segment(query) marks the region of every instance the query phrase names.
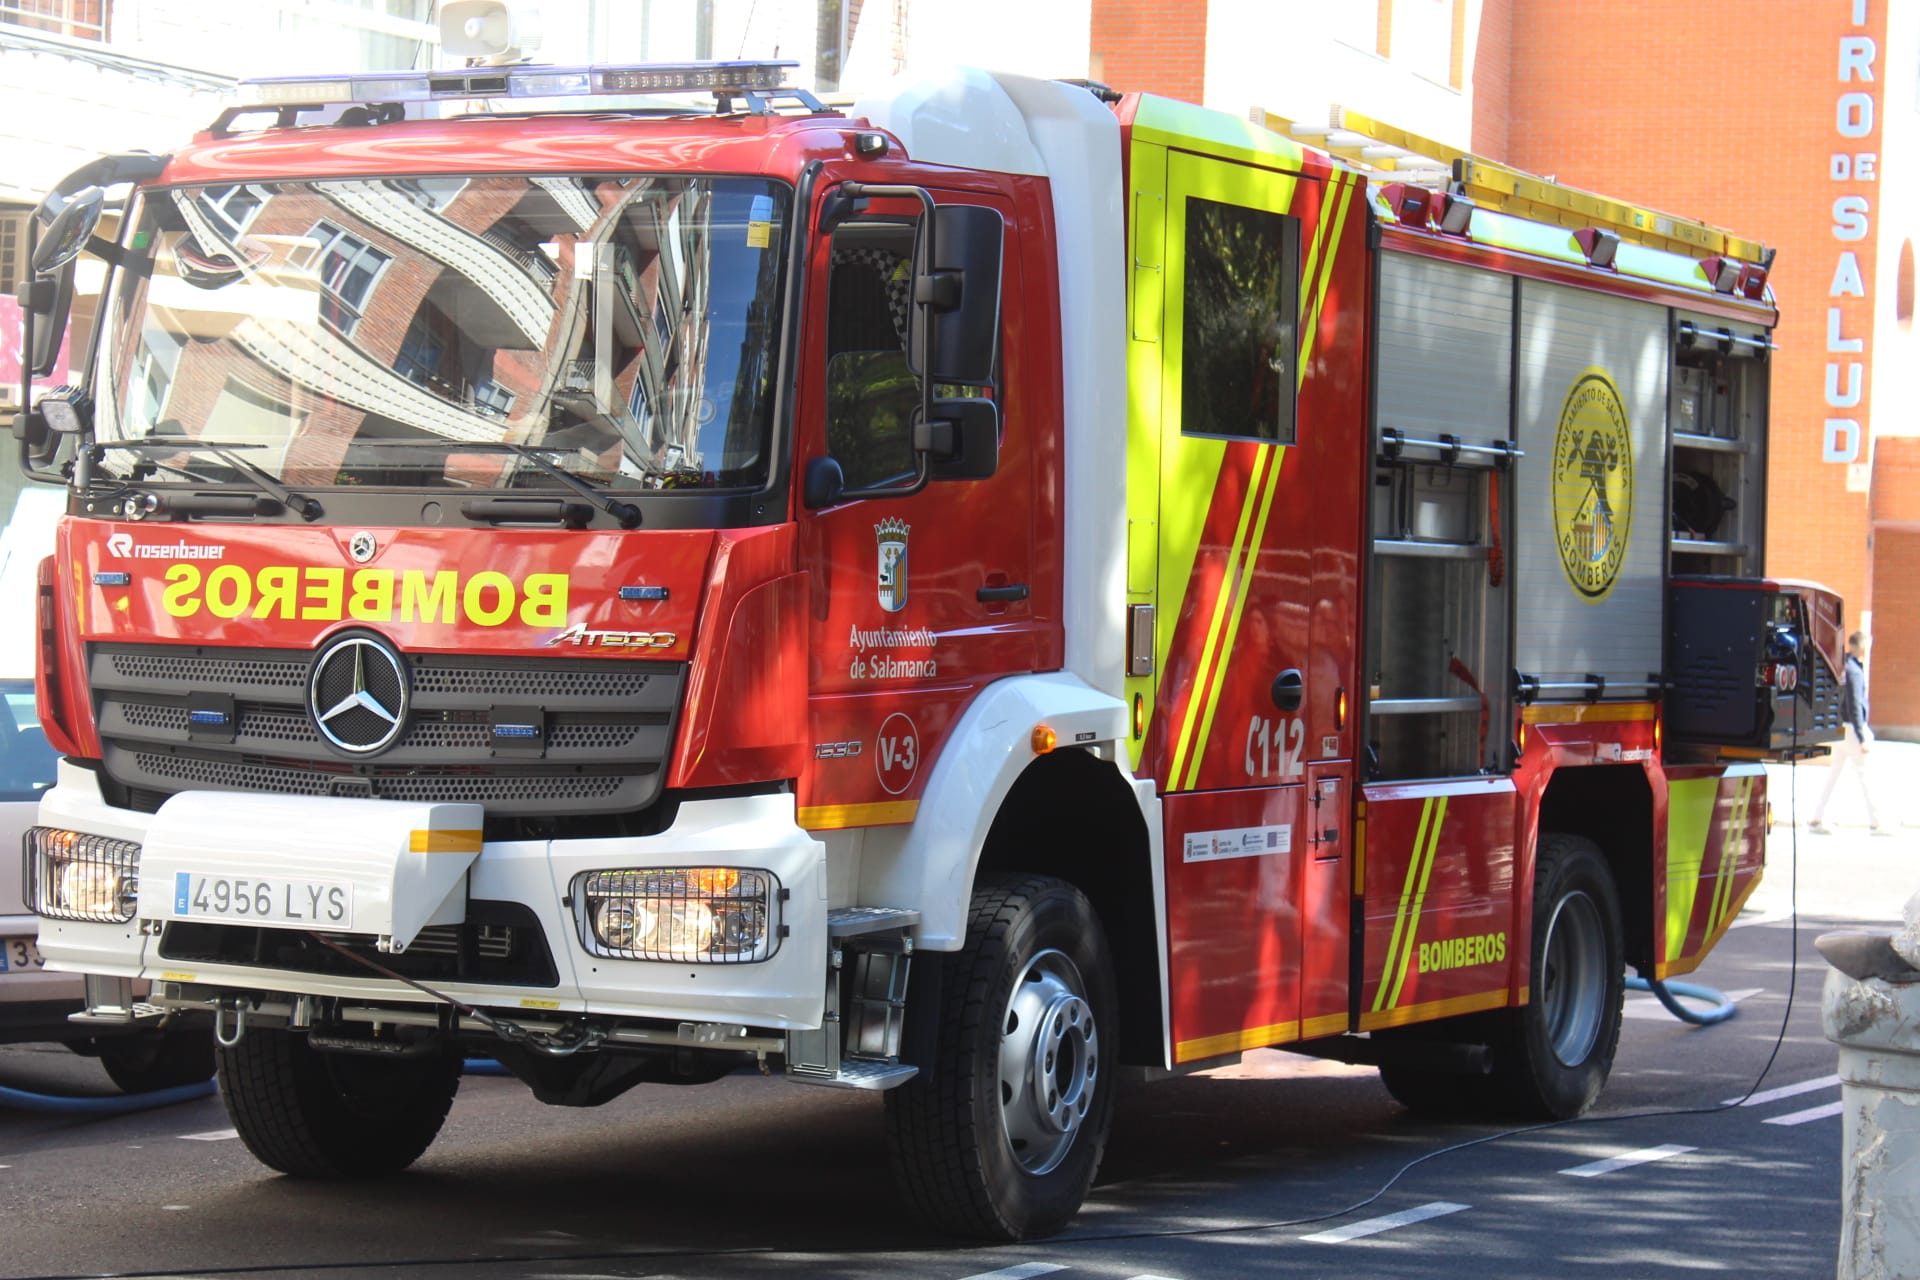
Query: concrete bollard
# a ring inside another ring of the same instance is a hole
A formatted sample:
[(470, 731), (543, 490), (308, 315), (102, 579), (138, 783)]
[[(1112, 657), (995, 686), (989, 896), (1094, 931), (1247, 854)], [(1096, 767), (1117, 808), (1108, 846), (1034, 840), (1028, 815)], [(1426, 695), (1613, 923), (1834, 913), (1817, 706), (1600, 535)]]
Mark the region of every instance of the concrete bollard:
[(1920, 970), (1905, 952), (1920, 952), (1920, 894), (1907, 905), (1907, 928), (1897, 937), (1856, 933), (1823, 935), (1816, 943), (1831, 966), (1823, 992), (1823, 1033), (1839, 1047), (1839, 1072), (1843, 1087), (1842, 1227), (1837, 1270), (1838, 1280), (1876, 1280), (1920, 1276)]

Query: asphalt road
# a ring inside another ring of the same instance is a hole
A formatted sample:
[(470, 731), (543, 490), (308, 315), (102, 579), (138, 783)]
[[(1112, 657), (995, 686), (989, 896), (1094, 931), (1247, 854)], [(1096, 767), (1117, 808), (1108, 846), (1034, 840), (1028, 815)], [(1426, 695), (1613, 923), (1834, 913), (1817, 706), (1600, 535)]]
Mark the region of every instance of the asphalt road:
[[(1819, 990), (1826, 969), (1810, 945), (1829, 920), (1800, 919), (1795, 977), (1787, 830), (1777, 832), (1770, 882), (1697, 979), (1740, 996), (1740, 1016), (1716, 1028), (1689, 1028), (1633, 994), (1612, 1083), (1589, 1121), (1503, 1137), (1495, 1126), (1419, 1123), (1392, 1102), (1371, 1071), (1262, 1051), (1237, 1067), (1125, 1090), (1109, 1154), (1086, 1210), (1066, 1235), (1017, 1247), (962, 1248), (916, 1231), (899, 1211), (886, 1168), (879, 1099), (739, 1076), (702, 1088), (643, 1087), (596, 1111), (542, 1108), (510, 1079), (468, 1078), (438, 1144), (409, 1173), (350, 1186), (299, 1184), (268, 1173), (235, 1140), (217, 1098), (111, 1119), (56, 1117), (0, 1106), (0, 1272), (7, 1276), (140, 1275), (670, 1277), (838, 1276), (1016, 1280), (1045, 1275), (1178, 1280), (1259, 1275), (1696, 1277), (1703, 1270), (1750, 1276), (1831, 1275), (1839, 1230), (1839, 1093), (1833, 1048), (1819, 1034)], [(1805, 902), (1853, 892), (1890, 920), (1900, 898), (1850, 887), (1858, 859), (1888, 858), (1886, 874), (1920, 883), (1920, 832), (1887, 840), (1801, 838)], [(99, 1067), (50, 1047), (0, 1048), (0, 1087), (108, 1092)], [(1753, 1106), (1721, 1107), (1753, 1086), (1772, 1059)]]

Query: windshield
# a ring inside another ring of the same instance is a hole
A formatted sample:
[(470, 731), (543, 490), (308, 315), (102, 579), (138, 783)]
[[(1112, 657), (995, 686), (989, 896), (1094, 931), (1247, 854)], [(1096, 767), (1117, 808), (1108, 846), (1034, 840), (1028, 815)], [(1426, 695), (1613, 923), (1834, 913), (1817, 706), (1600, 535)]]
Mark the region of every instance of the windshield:
[[(287, 486), (556, 487), (558, 479), (507, 444), (598, 485), (641, 490), (742, 488), (764, 484), (768, 469), (787, 188), (763, 179), (623, 175), (597, 178), (488, 176), (258, 183), (150, 191), (143, 200), (98, 360), (96, 440), (138, 442), (138, 450), (108, 450), (106, 470), (152, 483), (236, 481), (234, 454)], [(199, 440), (223, 445), (226, 456), (193, 446)]]

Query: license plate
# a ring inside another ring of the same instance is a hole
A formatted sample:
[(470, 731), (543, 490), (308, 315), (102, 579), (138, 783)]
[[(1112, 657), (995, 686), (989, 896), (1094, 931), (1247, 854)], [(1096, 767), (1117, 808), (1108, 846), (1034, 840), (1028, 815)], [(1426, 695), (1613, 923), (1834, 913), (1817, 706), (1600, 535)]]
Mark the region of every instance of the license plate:
[(320, 881), (266, 877), (230, 877), (181, 872), (175, 874), (173, 917), (347, 930), (352, 926), (352, 885)]
[(35, 939), (31, 937), (0, 937), (0, 973), (37, 971), (43, 968), (44, 961), (37, 947)]

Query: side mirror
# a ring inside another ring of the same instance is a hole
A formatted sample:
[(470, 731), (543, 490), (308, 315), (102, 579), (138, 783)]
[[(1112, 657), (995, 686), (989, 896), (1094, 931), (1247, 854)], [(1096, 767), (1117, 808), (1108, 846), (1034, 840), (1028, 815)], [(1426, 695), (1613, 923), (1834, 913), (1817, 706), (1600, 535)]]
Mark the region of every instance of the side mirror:
[(936, 399), (932, 403), (933, 418), (929, 424), (916, 424), (916, 446), (926, 451), (930, 478), (936, 480), (979, 480), (993, 477), (997, 468), (1000, 423), (996, 402), (983, 398)]
[(74, 261), (70, 260), (57, 268), (50, 277), (37, 278), (22, 288), (32, 313), (32, 345), (26, 354), (34, 378), (45, 378), (54, 374), (71, 311), (76, 267)]
[(980, 384), (992, 381), (999, 326), (1004, 220), (995, 209), (973, 205), (938, 206), (933, 215), (930, 259), (928, 235), (923, 231), (916, 244), (915, 299), (930, 305), (910, 307), (909, 357), (915, 361), (922, 350), (920, 329), (925, 325), (929, 371), (913, 368), (936, 384)]
[[(73, 262), (92, 237), (98, 225), (104, 205), (104, 192), (99, 186), (88, 186), (77, 193), (54, 214), (39, 235), (31, 259), (33, 277), (44, 278)], [(44, 207), (35, 216), (44, 216)]]
[(808, 510), (817, 510), (838, 504), (845, 490), (844, 472), (840, 463), (831, 457), (817, 457), (808, 461), (804, 472), (802, 502)]

